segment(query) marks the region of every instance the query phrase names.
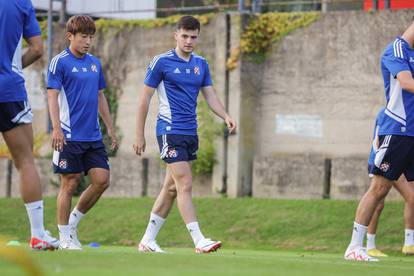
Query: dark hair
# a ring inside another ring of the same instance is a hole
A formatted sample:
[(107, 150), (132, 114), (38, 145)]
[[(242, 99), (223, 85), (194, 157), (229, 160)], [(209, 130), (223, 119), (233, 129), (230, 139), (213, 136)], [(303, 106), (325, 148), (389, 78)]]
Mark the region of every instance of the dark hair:
[(176, 28), (177, 30), (181, 29), (190, 30), (196, 30), (200, 31), (200, 22), (195, 17), (191, 16), (182, 16), (177, 23)]
[(89, 16), (80, 15), (71, 16), (66, 25), (66, 28), (67, 32), (71, 33), (76, 36), (76, 33), (80, 33), (92, 35), (96, 33), (96, 27), (93, 19)]

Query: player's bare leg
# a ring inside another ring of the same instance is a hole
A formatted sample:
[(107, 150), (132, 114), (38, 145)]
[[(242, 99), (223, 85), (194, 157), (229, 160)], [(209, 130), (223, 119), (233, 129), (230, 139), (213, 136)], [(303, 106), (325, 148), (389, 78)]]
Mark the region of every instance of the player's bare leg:
[(414, 182), (408, 182), (403, 174), (395, 184), (395, 187), (400, 193), (403, 197), (405, 201), (404, 215), (405, 229), (405, 238), (404, 245), (402, 251), (404, 254), (413, 255), (414, 253)]
[(80, 182), (81, 174), (77, 173), (78, 174), (61, 174), (61, 186), (57, 198), (57, 217), (58, 225), (60, 240), (60, 249), (80, 250), (81, 248), (72, 241), (71, 234), (72, 230), (69, 224), (69, 217), (70, 215), (72, 198)]
[(344, 256), (346, 260), (369, 261), (378, 261), (378, 259), (373, 258), (368, 255), (363, 247), (363, 241), (365, 236), (367, 232), (367, 227), (370, 222), (375, 210), (378, 205), (386, 196), (393, 185), (394, 181), (389, 180), (382, 176), (378, 175), (374, 175), (371, 181), (371, 184), (368, 190), (364, 195), (359, 203), (356, 213), (352, 237), (351, 241), (346, 251)]
[(21, 196), (26, 206), (31, 226), (31, 236), (30, 246), (35, 249), (55, 249), (58, 245), (58, 241), (50, 236), (50, 235), (44, 228), (43, 211), (42, 190), (39, 176), (35, 166), (33, 152), (33, 132), (31, 124), (21, 124), (8, 131), (3, 132), (3, 136), (6, 143), (12, 156), (15, 166), (19, 173), (20, 183), (20, 190)]
[(156, 241), (156, 237), (165, 221), (173, 205), (175, 199), (177, 195), (176, 187), (173, 178), (167, 166), (166, 175), (164, 181), (163, 186), (153, 206), (150, 216), (149, 222), (144, 235), (140, 242), (137, 249), (141, 252), (145, 252), (164, 253), (165, 251), (160, 248)]
[(377, 249), (375, 240), (376, 238), (377, 227), (379, 222), (379, 218), (381, 214), (384, 207), (384, 200), (382, 200), (378, 205), (368, 226), (367, 237), (367, 252), (370, 256), (375, 257), (386, 257), (387, 255), (378, 249)]
[(105, 169), (99, 168), (94, 168), (88, 171), (90, 178), (91, 182), (87, 189), (82, 193), (78, 202), (75, 208), (84, 214), (85, 214), (93, 207), (104, 192), (109, 186), (109, 171)]
[(192, 201), (192, 175), (190, 162), (181, 161), (183, 162), (172, 163), (167, 165), (171, 172), (173, 178), (176, 185), (177, 191), (177, 205), (182, 218), (185, 223), (188, 230), (189, 231), (195, 245), (196, 253), (208, 253), (217, 250), (221, 245), (221, 241), (213, 241), (204, 237), (201, 231), (196, 217), (196, 213), (195, 208)]

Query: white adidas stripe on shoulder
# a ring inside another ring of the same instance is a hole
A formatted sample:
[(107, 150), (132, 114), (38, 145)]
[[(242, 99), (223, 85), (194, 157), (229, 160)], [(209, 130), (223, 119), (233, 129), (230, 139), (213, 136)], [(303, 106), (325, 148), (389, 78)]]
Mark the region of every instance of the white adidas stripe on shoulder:
[(53, 71), (51, 70), (53, 67), (53, 65), (56, 61), (61, 55), (67, 54), (66, 50), (63, 51), (54, 57), (52, 59), (50, 63), (49, 70)]
[(397, 38), (394, 42), (393, 44), (394, 56), (400, 58), (404, 58), (402, 47), (402, 42), (401, 40)]
[(49, 67), (49, 71), (53, 73), (54, 74), (55, 74), (58, 60), (61, 58), (69, 55), (66, 51), (65, 49), (64, 51), (63, 51), (59, 54), (57, 55), (52, 59)]
[(164, 57), (173, 56), (173, 52), (174, 51), (170, 50), (168, 52), (155, 56), (151, 62), (149, 66), (151, 69), (152, 70), (153, 70), (155, 66), (159, 59), (163, 58)]

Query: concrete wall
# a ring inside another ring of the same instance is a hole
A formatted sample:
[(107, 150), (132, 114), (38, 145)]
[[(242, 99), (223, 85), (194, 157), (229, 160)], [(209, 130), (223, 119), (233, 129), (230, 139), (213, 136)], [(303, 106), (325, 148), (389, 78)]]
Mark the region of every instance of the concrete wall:
[[(384, 91), (379, 62), (382, 51), (397, 35), (401, 35), (412, 19), (412, 12), (407, 10), (385, 11), (372, 13), (358, 12), (335, 12), (323, 14), (319, 20), (306, 28), (299, 29), (286, 36), (271, 52), (263, 65), (262, 88), (257, 94), (258, 100), (255, 134), (257, 133), (255, 154), (256, 159), (253, 183), (253, 190), (263, 183), (263, 177), (256, 173), (266, 166), (274, 174), (265, 178), (274, 179), (274, 186), (280, 177), (279, 169), (270, 167), (282, 165), (264, 157), (278, 155), (298, 155), (317, 154), (332, 159), (332, 169), (330, 178), (332, 198), (343, 199), (359, 199), (368, 186), (367, 168), (366, 162), (370, 148), (370, 144), (376, 113), (385, 102)], [(306, 180), (309, 171), (319, 171), (319, 162), (310, 162), (300, 175)], [(292, 166), (284, 167), (288, 174), (296, 175), (300, 162), (295, 162)], [(299, 177), (296, 184), (289, 179), (285, 184), (293, 191), (302, 185)], [(273, 191), (274, 197), (284, 197)], [(401, 198), (393, 192), (393, 198)], [(296, 198), (296, 194), (290, 196)]]
[[(406, 10), (369, 13), (361, 12), (334, 12), (321, 15), (320, 20), (305, 28), (296, 30), (281, 40), (267, 56), (264, 63), (257, 64), (246, 57), (241, 57), (237, 68), (229, 74), (229, 111), (239, 124), (238, 134), (229, 137), (226, 154), (222, 138), (216, 138), (216, 164), (212, 178), (200, 180), (201, 186), (194, 189), (204, 195), (226, 190), (227, 196), (234, 197), (248, 195), (267, 196), (266, 191), (279, 186), (295, 191), (294, 182), (303, 187), (297, 174), (297, 166), (301, 167), (302, 177), (306, 179), (308, 172), (320, 170), (320, 160), (333, 160), (330, 176), (315, 177), (315, 187), (320, 187), (327, 178), (332, 185), (332, 198), (356, 198), (366, 189), (365, 158), (369, 151), (374, 119), (377, 111), (384, 103), (384, 94), (379, 65), (379, 59), (383, 48), (411, 22), (412, 13)], [(114, 196), (136, 196), (146, 192), (150, 195), (156, 195), (163, 180), (163, 168), (159, 166), (158, 151), (155, 135), (155, 126), (158, 103), (157, 95), (153, 97), (146, 126), (147, 150), (144, 157), (156, 161), (147, 163), (149, 176), (146, 182), (138, 176), (143, 164), (131, 153), (135, 137), (135, 119), (137, 98), (141, 90), (146, 68), (152, 57), (174, 47), (173, 26), (149, 29), (137, 28), (121, 30), (111, 29), (106, 33), (98, 33), (92, 53), (100, 57), (108, 77), (107, 82), (117, 88), (119, 96), (118, 124), (122, 138), (117, 161), (113, 163), (112, 178), (120, 182), (114, 184), (108, 193)], [(209, 62), (218, 94), (224, 103), (226, 82), (226, 15), (220, 14), (202, 28), (198, 53), (206, 57)], [(39, 83), (34, 82), (31, 93), (37, 103), (35, 125), (35, 131), (47, 130), (45, 97)], [(230, 18), (230, 48), (238, 47), (243, 24), (248, 21), (233, 14)], [(26, 71), (32, 80), (43, 79), (46, 62), (44, 58)], [(65, 47), (64, 31), (56, 30), (55, 55)], [(313, 160), (306, 167), (304, 162), (309, 161), (306, 156), (320, 156), (317, 162)], [(272, 166), (281, 166), (289, 177), (281, 176), (282, 171)], [(320, 192), (310, 192), (309, 197), (320, 197)], [(362, 165), (357, 174), (347, 173)], [(286, 159), (274, 160), (274, 156), (286, 156)], [(227, 171), (223, 166), (227, 154)], [(49, 144), (45, 141), (45, 151), (49, 150)], [(274, 197), (280, 196), (275, 192), (269, 192)], [(148, 187), (133, 183), (147, 183)], [(264, 167), (269, 170), (264, 178)], [(117, 185), (126, 186), (119, 190)], [(303, 196), (293, 193), (292, 197)]]
[[(260, 98), (256, 120), (259, 137), (256, 154), (260, 156), (280, 152), (296, 154), (310, 152), (326, 154), (332, 156), (349, 156), (368, 153), (374, 120), (377, 112), (385, 102), (384, 91), (379, 63), (381, 53), (386, 45), (403, 32), (411, 21), (412, 12), (407, 11), (370, 13), (360, 12), (335, 12), (323, 14), (320, 20), (305, 28), (294, 31), (283, 39), (268, 56), (264, 64), (262, 90), (257, 94)], [(313, 116), (321, 120), (321, 137), (309, 137), (306, 133), (293, 135), (276, 132), (276, 115)]]

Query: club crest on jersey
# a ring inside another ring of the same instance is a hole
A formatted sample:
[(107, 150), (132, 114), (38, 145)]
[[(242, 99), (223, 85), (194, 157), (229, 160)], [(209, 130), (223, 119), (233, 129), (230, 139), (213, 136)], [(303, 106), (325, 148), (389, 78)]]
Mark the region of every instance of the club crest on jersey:
[(97, 67), (95, 64), (92, 64), (91, 67), (92, 72), (98, 72)]
[(200, 75), (200, 70), (198, 66), (197, 66), (195, 67), (194, 68), (194, 72), (196, 75)]
[(178, 157), (178, 151), (177, 153), (176, 149), (172, 148), (170, 148), (167, 153), (167, 156), (170, 158), (174, 158)]
[(58, 167), (59, 165), (59, 168), (63, 169), (67, 169), (68, 163), (66, 159), (61, 159), (59, 162)]
[(386, 172), (390, 169), (390, 164), (387, 162), (385, 162), (381, 164), (379, 168), (381, 171)]

